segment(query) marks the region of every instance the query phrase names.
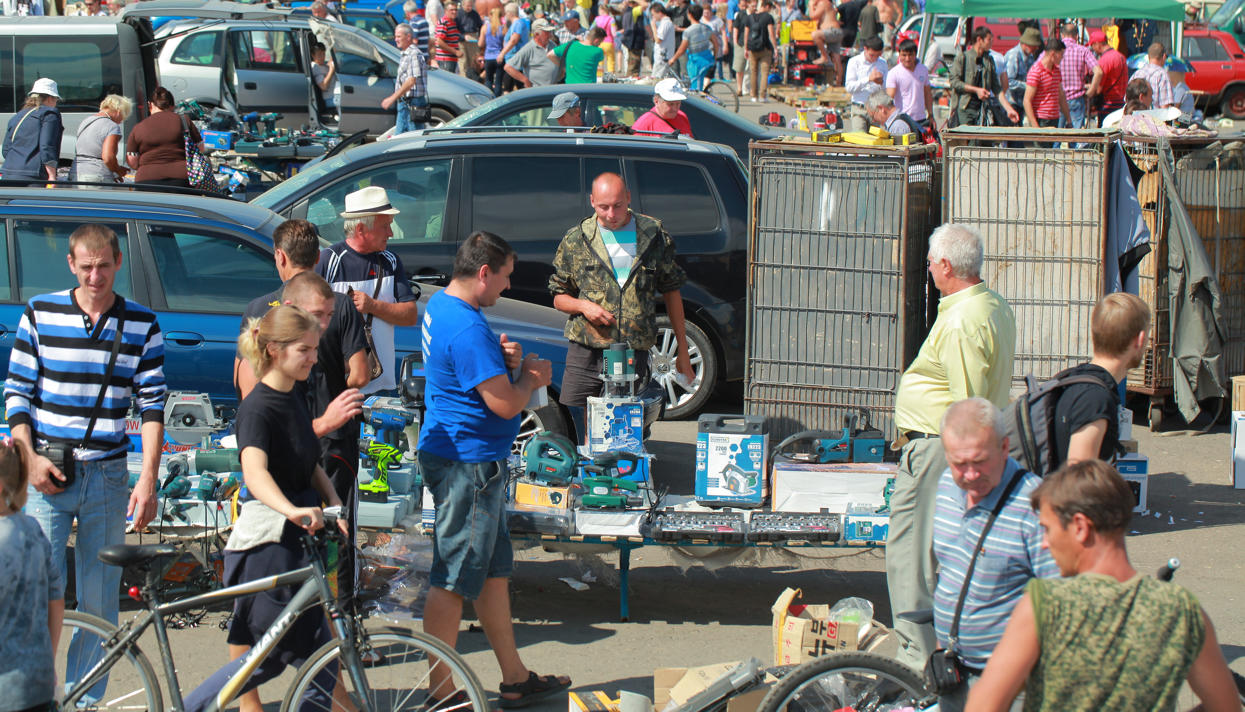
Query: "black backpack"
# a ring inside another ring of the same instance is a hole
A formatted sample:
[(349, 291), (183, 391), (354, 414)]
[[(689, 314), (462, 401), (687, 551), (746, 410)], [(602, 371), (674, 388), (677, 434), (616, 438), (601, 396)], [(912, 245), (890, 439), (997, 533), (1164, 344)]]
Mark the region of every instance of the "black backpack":
[(1039, 385), (1032, 375), (1026, 375), (1026, 391), (1010, 403), (1003, 411), (1006, 434), (1009, 440), (1009, 455), (1019, 463), (1021, 467), (1040, 476), (1045, 476), (1054, 470), (1053, 449), (1055, 410), (1060, 397), (1068, 386), (1079, 384), (1094, 384), (1105, 389), (1105, 384), (1098, 378), (1088, 375), (1069, 375), (1067, 370)]
[(642, 50), (646, 42), (646, 37), (643, 14), (636, 20), (631, 9), (627, 7), (621, 17), (622, 45), (630, 50)]

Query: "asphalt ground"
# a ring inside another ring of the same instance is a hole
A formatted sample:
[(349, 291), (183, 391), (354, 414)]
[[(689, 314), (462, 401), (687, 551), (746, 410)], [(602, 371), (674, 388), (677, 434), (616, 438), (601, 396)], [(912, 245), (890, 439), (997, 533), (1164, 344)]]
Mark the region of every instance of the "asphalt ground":
[[(772, 659), (770, 605), (785, 587), (801, 588), (806, 601), (830, 603), (852, 595), (872, 600), (878, 620), (889, 622), (883, 549), (854, 548), (775, 551), (760, 557), (754, 548), (732, 564), (729, 551), (703, 550), (693, 553), (713, 556), (703, 562), (678, 557), (665, 547), (647, 547), (632, 553), (630, 621), (618, 621), (617, 554), (579, 556), (528, 549), (517, 552), (512, 594), (515, 631), (525, 663), (538, 672), (571, 675), (576, 690), (632, 691), (651, 696), (655, 668), (706, 665), (755, 657), (767, 663)], [(1245, 573), (1239, 552), (1245, 543), (1244, 490), (1234, 490), (1229, 481), (1229, 434), (1224, 426), (1202, 435), (1184, 429), (1152, 434), (1143, 426), (1134, 428), (1134, 436), (1151, 462), (1147, 514), (1134, 518), (1128, 542), (1134, 565), (1147, 574), (1175, 555), (1183, 562), (1175, 580), (1194, 591), (1213, 621), (1232, 669), (1245, 673), (1245, 612), (1240, 607)], [(223, 613), (209, 614), (198, 627), (171, 631), (170, 637), (183, 686), (190, 689), (226, 661)], [(656, 455), (653, 477), (676, 493), (692, 493), (696, 422), (661, 422), (654, 427), (648, 448)], [(497, 691), (499, 669), (468, 608), (458, 646), (487, 689)], [(289, 673), (261, 688), (266, 710), (276, 710), (292, 677)], [(740, 413), (742, 400), (736, 387), (734, 395), (711, 402), (706, 412)], [(587, 572), (597, 579), (578, 592), (558, 579), (583, 576)], [(565, 698), (559, 697), (533, 709), (551, 712), (565, 708)], [(143, 646), (150, 657), (157, 649), (150, 635)], [(1186, 689), (1181, 705), (1193, 700)]]

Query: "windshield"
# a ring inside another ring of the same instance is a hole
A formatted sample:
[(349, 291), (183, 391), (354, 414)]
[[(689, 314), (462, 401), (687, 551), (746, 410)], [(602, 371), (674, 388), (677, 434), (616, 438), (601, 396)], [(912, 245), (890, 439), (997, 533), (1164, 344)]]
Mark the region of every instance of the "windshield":
[(299, 172), (254, 199), (252, 203), (259, 206), (275, 210), (274, 206), (279, 205), (290, 195), (300, 193), (305, 186), (316, 181), (325, 174), (339, 169), (347, 164), (347, 159), (343, 154), (317, 164)]
[(1245, 0), (1228, 0), (1213, 14), (1209, 21), (1210, 26), (1224, 28), (1228, 27), (1233, 20), (1234, 16), (1240, 11), (1243, 4), (1245, 4)]
[(487, 113), (491, 113), (498, 108), (514, 102), (513, 94), (506, 95), (486, 102), (462, 114), (443, 124), (443, 127), (455, 127), (472, 126), (477, 118)]

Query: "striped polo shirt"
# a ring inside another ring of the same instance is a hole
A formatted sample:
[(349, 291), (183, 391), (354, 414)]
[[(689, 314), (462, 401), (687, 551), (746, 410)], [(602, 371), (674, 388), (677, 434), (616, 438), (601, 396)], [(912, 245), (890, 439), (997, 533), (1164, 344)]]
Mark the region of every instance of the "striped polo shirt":
[(1059, 90), (1062, 85), (1062, 74), (1060, 68), (1047, 69), (1041, 61), (1035, 63), (1028, 73), (1026, 80), (1027, 85), (1035, 88), (1035, 95), (1033, 99), (1034, 113), (1038, 119), (1049, 119), (1058, 118), (1061, 113), (1061, 106), (1059, 100)]
[(9, 426), (30, 425), (38, 441), (78, 445), (85, 435), (92, 409), (99, 394), (110, 357), (119, 316), (124, 308), (122, 338), (114, 370), (90, 440), (77, 458), (86, 461), (103, 459), (123, 454), (130, 448), (125, 426), (132, 395), (136, 397), (142, 420), (162, 422), (166, 387), (163, 371), (163, 339), (155, 314), (146, 307), (118, 296), (112, 308), (88, 330), (87, 317), (68, 290), (31, 298), (21, 318), (11, 354), (4, 395)]
[[(1031, 509), (1029, 496), (1042, 480), (1036, 475), (1023, 471), (1024, 480), (1016, 486), (987, 537), (973, 573), (960, 620), (957, 651), (971, 666), (983, 668), (1002, 635), (1015, 605), (1023, 595), (1026, 584), (1032, 578), (1058, 578), (1060, 573), (1048, 551), (1042, 547), (1042, 533), (1037, 514)], [(935, 509), (934, 532), (934, 552), (938, 565), (938, 580), (934, 598), (935, 628), (940, 646), (946, 646), (957, 602), (964, 583), (970, 559), (991, 512), (1009, 481), (1020, 472), (1019, 464), (1009, 458), (1003, 477), (987, 497), (972, 508), (967, 507), (966, 494), (954, 481), (949, 468), (940, 478)]]
[(458, 47), (461, 41), (461, 34), (460, 29), (456, 21), (449, 18), (443, 18), (439, 21), (436, 31), (436, 38), (448, 46), (443, 49), (439, 43), (434, 54), (437, 61), (458, 61), (459, 57), (454, 52)]

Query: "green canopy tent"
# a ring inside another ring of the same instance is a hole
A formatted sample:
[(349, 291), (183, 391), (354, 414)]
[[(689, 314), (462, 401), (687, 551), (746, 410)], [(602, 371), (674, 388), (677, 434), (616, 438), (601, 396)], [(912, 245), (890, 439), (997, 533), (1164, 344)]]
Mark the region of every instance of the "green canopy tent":
[(982, 16), (991, 17), (1070, 18), (1091, 18), (1114, 17), (1140, 18), (1182, 22), (1185, 17), (1185, 4), (1176, 0), (1100, 0), (1088, 3), (1083, 0), (1049, 0), (1037, 4), (1029, 0), (927, 0), (924, 9), (926, 13), (950, 14), (965, 17)]

